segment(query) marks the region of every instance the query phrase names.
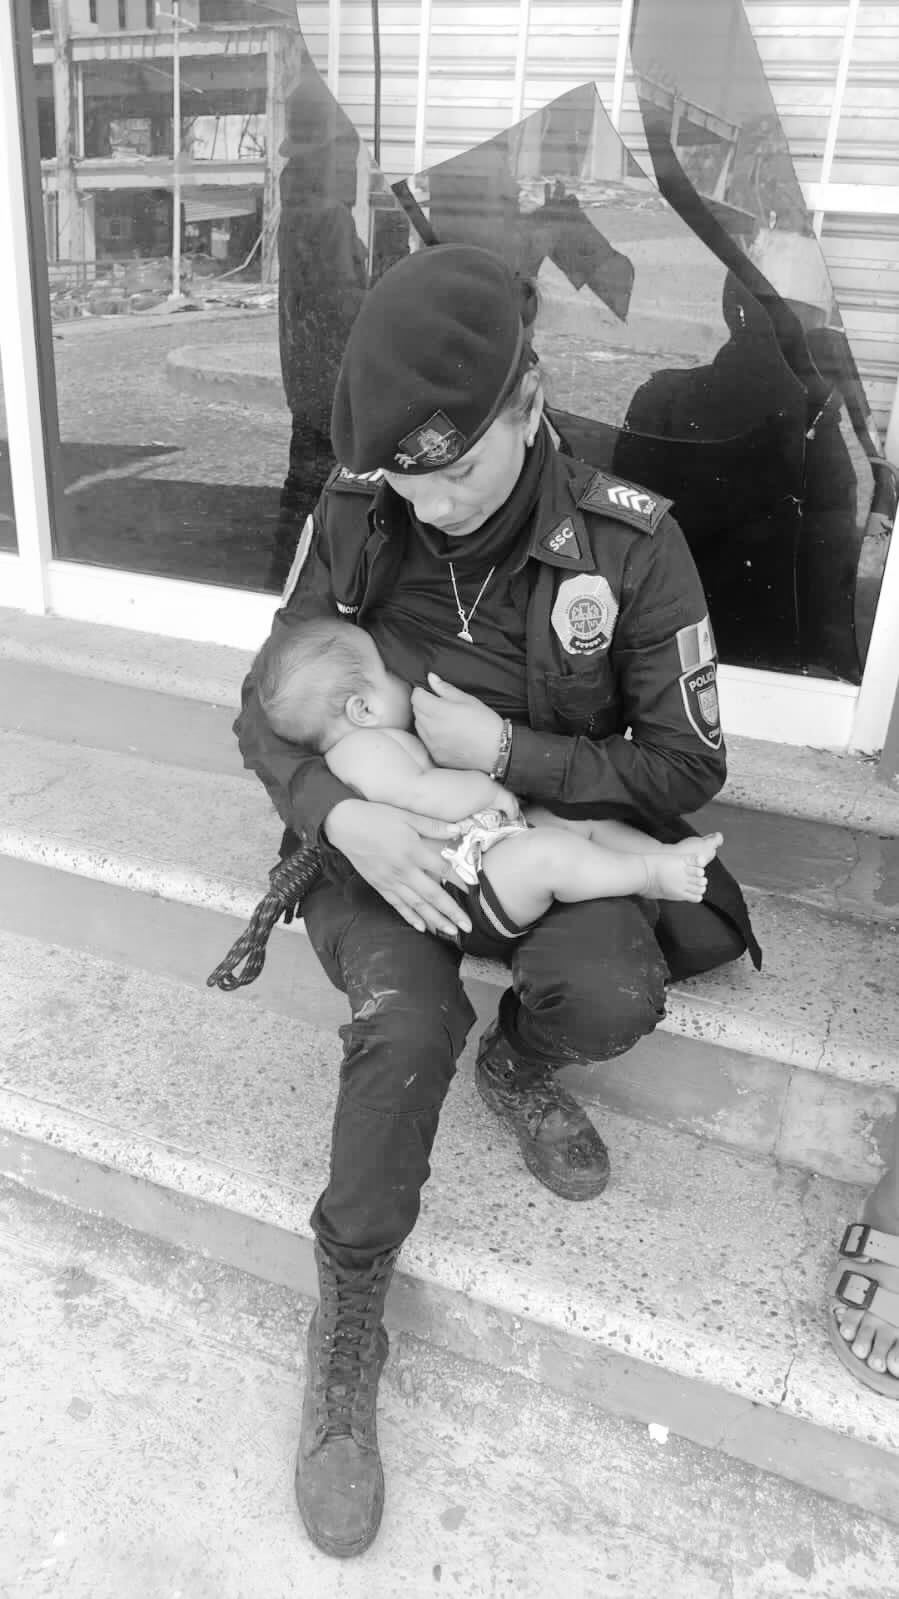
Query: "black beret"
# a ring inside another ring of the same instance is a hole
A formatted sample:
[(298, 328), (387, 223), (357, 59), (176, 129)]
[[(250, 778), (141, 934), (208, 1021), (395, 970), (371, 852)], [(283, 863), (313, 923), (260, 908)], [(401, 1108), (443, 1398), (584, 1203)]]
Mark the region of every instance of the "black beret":
[(527, 362), (518, 284), (503, 260), (490, 252), (464, 244), (446, 244), (419, 250), (392, 266), (366, 296), (349, 336), (337, 381), (332, 411), (332, 441), (338, 462), (355, 474), (381, 469), (413, 475), (438, 470), (459, 459), (487, 430), (511, 393)]

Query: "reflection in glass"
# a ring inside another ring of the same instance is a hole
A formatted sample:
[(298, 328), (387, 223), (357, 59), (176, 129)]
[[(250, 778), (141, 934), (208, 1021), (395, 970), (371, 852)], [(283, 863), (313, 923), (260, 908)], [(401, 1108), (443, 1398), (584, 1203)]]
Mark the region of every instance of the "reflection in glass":
[[(643, 131), (639, 162), (619, 140), (592, 84), (578, 86), (480, 146), (388, 187), (347, 114), (333, 99), (308, 54), (291, 0), (160, 0), (152, 14), (141, 0), (71, 1), (69, 51), (48, 31), (34, 35), (45, 223), (52, 286), (64, 509), (57, 552), (67, 558), (253, 588), (282, 586), (303, 524), (331, 467), (330, 402), (343, 343), (368, 286), (408, 248), (461, 239), (499, 250), (523, 280), (536, 280), (540, 307), (533, 332), (563, 447), (672, 501), (707, 587), (722, 660), (858, 681), (877, 599), (895, 493), (740, 0), (636, 0), (631, 51)], [(58, 30), (65, 7), (47, 13)]]
[(395, 187), (423, 241), (461, 240), (493, 245), (523, 277), (536, 275), (541, 305), (534, 334), (563, 448), (668, 498), (688, 538), (707, 591), (722, 660), (735, 664), (809, 672), (858, 682), (877, 597), (895, 498), (895, 477), (886, 466), (777, 116), (739, 0), (637, 0), (632, 53), (650, 162), (642, 169), (616, 136), (592, 85), (577, 89), (486, 143)]
[(349, 121), (327, 92), (306, 50), (290, 0), (260, 4), (235, 0), (71, 0), (69, 7), (33, 8), (33, 49), (61, 443), (57, 454), (62, 506), (55, 553), (66, 559), (257, 589), (280, 586), (296, 540), (296, 518), (310, 509), (332, 464), (327, 417), (339, 350), (390, 231), (378, 225), (379, 196), (395, 213), (405, 240), (409, 230)]
[(6, 413), (3, 382), (2, 364), (0, 367), (0, 551), (17, 552), (17, 543), (10, 468)]

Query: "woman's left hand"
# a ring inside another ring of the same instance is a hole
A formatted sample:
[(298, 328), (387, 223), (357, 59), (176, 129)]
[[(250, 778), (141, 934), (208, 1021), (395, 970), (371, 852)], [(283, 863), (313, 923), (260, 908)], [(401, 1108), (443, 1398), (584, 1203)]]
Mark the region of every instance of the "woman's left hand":
[(433, 673), (428, 673), (430, 691), (418, 688), (413, 691), (412, 704), (416, 731), (437, 766), (489, 772), (496, 762), (502, 731), (502, 718), (481, 701), (445, 682)]

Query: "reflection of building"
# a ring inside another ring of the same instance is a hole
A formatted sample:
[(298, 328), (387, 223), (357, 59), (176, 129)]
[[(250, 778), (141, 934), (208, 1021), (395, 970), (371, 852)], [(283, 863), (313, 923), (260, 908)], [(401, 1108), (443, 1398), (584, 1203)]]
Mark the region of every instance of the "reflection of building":
[(287, 24), (230, 21), (227, 0), (114, 0), (32, 0), (32, 18), (46, 234), (49, 260), (91, 264), (104, 258), (167, 255), (171, 253), (173, 164), (173, 79), (180, 75), (182, 223), (189, 243), (213, 256), (242, 259), (262, 226), (264, 272), (269, 276), (276, 261), (275, 226), (286, 83), (291, 72), (295, 80), (299, 34)]

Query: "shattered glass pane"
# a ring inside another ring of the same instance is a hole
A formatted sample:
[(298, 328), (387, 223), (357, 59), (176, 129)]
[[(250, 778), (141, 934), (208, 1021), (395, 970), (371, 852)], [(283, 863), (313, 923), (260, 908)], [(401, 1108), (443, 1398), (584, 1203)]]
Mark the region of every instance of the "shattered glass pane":
[(580, 86), (488, 142), (416, 175), (395, 189), (424, 243), (463, 239), (497, 249), (520, 275), (536, 277), (540, 305), (533, 336), (563, 448), (669, 499), (688, 539), (708, 593), (721, 658), (732, 664), (806, 672), (858, 682), (874, 611), (895, 499), (894, 476), (886, 466), (761, 64), (738, 0), (637, 0), (631, 53), (646, 147), (628, 152), (612, 127), (593, 85)]
[(72, 10), (73, 81), (65, 80), (49, 33), (32, 35), (61, 426), (59, 556), (254, 589), (282, 587), (302, 524), (334, 463), (329, 434), (330, 403), (344, 341), (368, 287), (402, 254), (438, 241), (465, 240), (497, 250), (536, 291), (533, 336), (561, 446), (673, 503), (709, 594), (721, 659), (734, 664), (859, 680), (877, 599), (896, 497), (741, 0), (635, 0), (629, 150), (613, 128), (593, 83), (581, 83), (485, 143), (389, 184), (312, 61), (291, 0), (160, 0), (151, 31), (142, 0), (123, 0), (126, 29), (118, 39), (114, 0), (97, 0), (98, 27), (84, 28)]

